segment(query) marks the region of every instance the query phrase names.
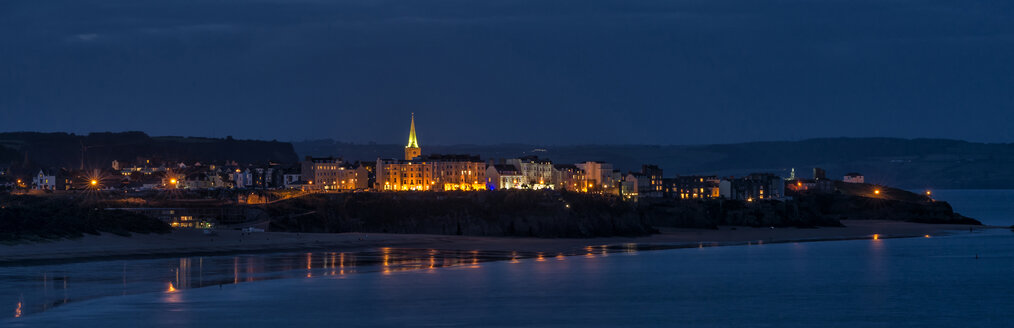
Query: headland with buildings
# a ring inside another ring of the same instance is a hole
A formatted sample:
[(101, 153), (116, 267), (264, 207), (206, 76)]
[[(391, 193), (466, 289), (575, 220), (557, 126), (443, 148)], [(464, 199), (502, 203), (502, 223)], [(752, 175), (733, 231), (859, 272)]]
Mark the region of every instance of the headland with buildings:
[[(82, 144), (80, 168), (0, 167), (1, 208), (4, 241), (50, 240), (109, 232), (119, 234), (165, 232), (159, 224), (173, 229), (264, 232), (411, 234), (527, 238), (636, 238), (667, 233), (671, 229), (692, 228), (714, 230), (724, 226), (774, 227), (843, 227), (843, 222), (880, 221), (977, 225), (975, 220), (956, 214), (947, 203), (933, 200), (932, 190), (918, 193), (867, 183), (862, 173), (848, 172), (834, 179), (822, 168), (809, 168), (810, 176), (803, 178), (793, 168), (787, 177), (770, 172), (735, 176), (665, 174), (661, 166), (645, 163), (639, 170), (623, 172), (604, 160), (562, 163), (534, 156), (486, 160), (471, 154), (427, 154), (418, 140), (414, 115), (409, 122), (409, 134), (403, 157), (349, 160), (338, 157), (307, 157), (298, 162), (271, 161), (258, 163), (215, 158), (187, 161), (168, 160), (165, 153), (113, 160), (106, 167), (92, 168), (85, 165), (86, 146)], [(75, 226), (54, 234), (52, 226)], [(75, 217), (91, 217), (86, 225)]]

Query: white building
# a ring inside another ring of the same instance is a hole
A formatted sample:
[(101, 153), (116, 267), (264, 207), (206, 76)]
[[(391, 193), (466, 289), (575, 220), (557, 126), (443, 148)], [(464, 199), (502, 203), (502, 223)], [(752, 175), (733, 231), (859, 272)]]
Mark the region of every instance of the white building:
[(524, 177), (515, 166), (503, 164), (488, 165), (486, 170), (487, 188), (493, 190), (520, 189), (524, 188), (525, 181)]
[(284, 188), (289, 189), (293, 188), (294, 186), (300, 184), (301, 174), (292, 173), (288, 173), (283, 175), (283, 184)]
[(847, 183), (857, 183), (861, 184), (865, 183), (865, 180), (863, 175), (858, 173), (848, 173), (850, 174), (846, 174), (843, 178), (843, 181)]
[(620, 178), (620, 177), (617, 171), (614, 175), (613, 164), (595, 161), (588, 161), (590, 162), (579, 163), (575, 165), (583, 171), (586, 182), (595, 190), (614, 191), (616, 188)]
[(234, 183), (234, 187), (237, 189), (242, 189), (247, 188), (253, 186), (253, 175), (249, 169), (242, 171), (238, 169), (234, 172), (230, 174)]
[(36, 190), (56, 190), (56, 175), (46, 175), (41, 169), (38, 174), (33, 178), (32, 183), (32, 188)]
[(534, 156), (506, 160), (506, 164), (514, 166), (524, 178), (522, 185), (527, 189), (554, 189), (553, 174), (554, 168), (552, 162), (548, 160), (540, 159)]

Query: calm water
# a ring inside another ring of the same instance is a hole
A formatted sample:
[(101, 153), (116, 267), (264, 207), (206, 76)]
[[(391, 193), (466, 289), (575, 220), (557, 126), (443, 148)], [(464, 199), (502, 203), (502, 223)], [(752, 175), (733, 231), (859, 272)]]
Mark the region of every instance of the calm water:
[[(508, 326), (531, 325), (556, 326), (819, 326), (1009, 326), (1014, 320), (1014, 233), (1001, 229), (942, 237), (739, 246), (642, 252), (630, 247), (609, 251), (594, 248), (588, 255), (564, 257), (532, 254), (397, 250), (357, 253), (309, 253), (95, 262), (46, 266), (0, 268), (0, 302), (8, 303), (9, 315), (0, 326), (62, 326), (69, 323), (125, 327), (144, 326), (376, 326)], [(1014, 225), (1014, 191), (935, 191), (936, 198), (952, 202), (956, 210), (992, 225)]]

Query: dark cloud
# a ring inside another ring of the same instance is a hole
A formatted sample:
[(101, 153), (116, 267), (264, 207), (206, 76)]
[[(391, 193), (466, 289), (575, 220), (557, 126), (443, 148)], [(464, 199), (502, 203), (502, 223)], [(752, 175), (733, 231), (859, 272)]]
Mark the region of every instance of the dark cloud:
[(873, 1), (863, 0), (761, 1), (743, 0), (659, 1), (597, 0), (381, 1), (205, 0), (179, 1), (99, 0), (17, 1), (0, 2), (0, 130), (88, 131), (107, 130), (143, 130), (155, 134), (199, 135), (281, 139), (330, 138), (352, 141), (401, 142), (409, 112), (416, 112), (423, 143), (498, 142), (577, 143), (707, 143), (834, 136), (940, 137), (999, 142), (1014, 142), (1014, 60), (1014, 5), (1007, 1)]

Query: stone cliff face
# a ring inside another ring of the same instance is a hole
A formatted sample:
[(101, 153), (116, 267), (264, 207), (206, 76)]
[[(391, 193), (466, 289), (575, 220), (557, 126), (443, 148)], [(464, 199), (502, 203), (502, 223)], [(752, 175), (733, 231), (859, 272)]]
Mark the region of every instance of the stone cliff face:
[(496, 236), (569, 237), (633, 236), (646, 235), (656, 232), (633, 204), (624, 203), (615, 198), (590, 195), (513, 191), (476, 193), (460, 192), (436, 193), (355, 193), (306, 196), (269, 205), (268, 212), (272, 216), (271, 229), (278, 231), (324, 232), (369, 232)]
[(493, 236), (570, 237), (635, 236), (654, 233), (657, 227), (712, 228), (722, 225), (765, 227), (840, 227), (842, 219), (890, 220), (929, 223), (980, 224), (974, 220), (953, 212), (946, 202), (915, 202), (867, 198), (859, 196), (838, 194), (806, 195), (787, 201), (766, 201), (748, 202), (723, 200), (685, 201), (670, 199), (642, 200), (639, 204), (624, 203), (613, 197), (580, 194), (528, 191), (477, 193), (365, 193), (314, 195), (268, 205), (268, 212), (272, 219), (272, 229), (280, 231), (325, 232), (369, 232), (447, 234)]
[(888, 199), (873, 198), (851, 195), (820, 195), (800, 197), (799, 202), (815, 208), (821, 216), (829, 218), (861, 220), (886, 220), (925, 223), (954, 224), (969, 224), (982, 225), (979, 221), (964, 216), (955, 212), (947, 202), (939, 201), (929, 201), (916, 202)]

